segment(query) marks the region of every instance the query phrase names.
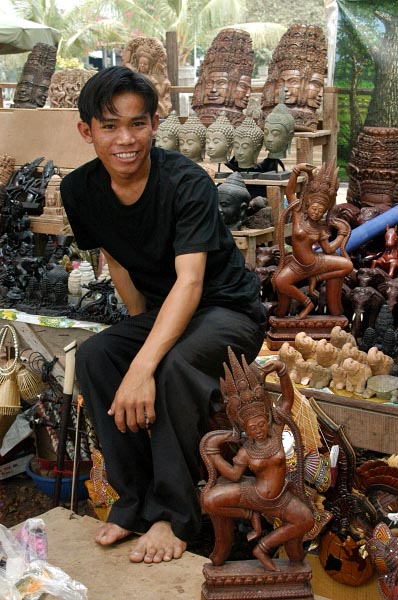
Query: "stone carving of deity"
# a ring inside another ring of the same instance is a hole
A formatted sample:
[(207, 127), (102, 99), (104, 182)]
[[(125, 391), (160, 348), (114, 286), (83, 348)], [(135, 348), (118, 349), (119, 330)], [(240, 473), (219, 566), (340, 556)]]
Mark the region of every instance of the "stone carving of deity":
[(166, 150), (179, 150), (179, 139), (178, 137), (181, 124), (177, 115), (174, 110), (167, 118), (159, 124), (156, 136), (155, 145)]
[(263, 115), (259, 122), (260, 127), (267, 116), (278, 103), (281, 90), (285, 87), (285, 103), (295, 120), (295, 130), (312, 131), (316, 130), (319, 119), (317, 109), (321, 108), (324, 86), (324, 80), (327, 63), (327, 47), (326, 40), (321, 28), (313, 25), (307, 25), (293, 24), (285, 33), (274, 51), (269, 67), (268, 76), (263, 89), (261, 103)]
[(219, 199), (219, 210), (224, 222), (229, 229), (234, 231), (239, 230), (246, 216), (246, 210), (251, 198), (250, 194), (245, 185), (242, 175), (238, 171), (228, 176), (224, 182), (217, 187)]
[(214, 122), (223, 111), (231, 123), (235, 126), (241, 123), (244, 118), (243, 110), (247, 108), (251, 91), (251, 76), (253, 68), (253, 56), (252, 43), (249, 32), (227, 28), (218, 33), (201, 64), (198, 80), (194, 90), (191, 106), (203, 123), (207, 126)]
[(55, 69), (56, 57), (56, 47), (43, 43), (39, 43), (34, 46), (32, 51), (28, 56), (21, 75), (15, 90), (13, 108), (39, 108), (43, 107), (47, 99), (50, 82)]
[(49, 96), (50, 106), (53, 108), (77, 108), (77, 102), (82, 88), (86, 82), (95, 72), (94, 70), (81, 69), (77, 68), (71, 69), (62, 69), (55, 71), (51, 78), (48, 96)]
[(234, 151), (234, 157), (240, 170), (249, 170), (256, 165), (259, 154), (263, 144), (263, 132), (256, 124), (252, 117), (247, 116), (244, 120), (242, 124), (235, 128), (233, 149)]
[(268, 158), (285, 158), (293, 138), (295, 122), (293, 117), (285, 104), (279, 103), (274, 109), (266, 118), (263, 129), (264, 137), (264, 145), (268, 152)]
[(155, 38), (140, 36), (133, 36), (122, 52), (122, 56), (123, 64), (134, 71), (139, 72), (147, 76), (154, 84), (158, 94), (158, 113), (161, 118), (166, 118), (170, 113), (172, 109), (170, 94), (170, 89), (171, 85), (168, 78), (167, 67), (167, 57), (165, 49), (161, 41)]
[(228, 161), (232, 150), (234, 135), (234, 128), (223, 111), (218, 118), (207, 128), (206, 139), (206, 152), (211, 163), (224, 163)]
[(195, 162), (202, 162), (205, 154), (206, 133), (207, 131), (205, 126), (201, 122), (196, 114), (192, 113), (183, 125), (181, 125), (178, 136), (179, 140), (179, 149), (180, 153), (189, 158)]

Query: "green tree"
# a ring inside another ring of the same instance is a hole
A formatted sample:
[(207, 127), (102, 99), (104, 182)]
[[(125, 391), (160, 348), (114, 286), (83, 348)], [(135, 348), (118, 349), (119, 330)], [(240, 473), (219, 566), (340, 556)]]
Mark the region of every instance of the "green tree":
[(180, 63), (185, 65), (195, 44), (207, 48), (220, 27), (239, 21), (246, 5), (246, 0), (170, 0), (114, 0), (85, 0), (69, 10), (61, 11), (57, 8), (55, 0), (11, 0), (16, 11), (20, 16), (55, 27), (62, 32), (62, 37), (59, 52), (62, 56), (80, 56), (100, 45), (119, 44), (123, 46), (133, 33), (156, 37), (165, 42), (167, 31), (176, 31)]
[(353, 2), (346, 0), (338, 0), (339, 8), (357, 31), (363, 48), (363, 55), (369, 54), (373, 61), (375, 70), (374, 89), (364, 125), (371, 126), (398, 127), (398, 121), (398, 3), (394, 0), (357, 0)]

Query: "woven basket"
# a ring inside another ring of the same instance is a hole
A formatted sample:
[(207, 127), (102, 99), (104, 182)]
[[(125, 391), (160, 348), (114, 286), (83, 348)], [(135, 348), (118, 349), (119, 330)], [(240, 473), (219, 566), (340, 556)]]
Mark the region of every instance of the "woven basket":
[(14, 348), (14, 358), (8, 361), (0, 367), (0, 446), (5, 435), (15, 419), (16, 416), (21, 410), (19, 390), (16, 381), (16, 374), (21, 365), (19, 359), (19, 348), (17, 334), (15, 330), (12, 326), (7, 324), (0, 329), (0, 353), (8, 335), (11, 335)]
[(25, 401), (33, 399), (44, 391), (45, 387), (46, 387), (42, 380), (41, 376), (34, 373), (29, 369), (22, 364), (21, 367), (17, 370), (16, 375), (16, 381), (19, 391), (20, 397)]
[(20, 396), (17, 384), (15, 379), (8, 378), (0, 386), (0, 415), (6, 415), (10, 416), (18, 414), (21, 408), (20, 400)]

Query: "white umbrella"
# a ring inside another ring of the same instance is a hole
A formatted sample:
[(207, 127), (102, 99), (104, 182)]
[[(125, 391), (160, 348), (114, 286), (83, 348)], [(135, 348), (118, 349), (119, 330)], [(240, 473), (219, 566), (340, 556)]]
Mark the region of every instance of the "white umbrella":
[(13, 54), (31, 51), (37, 43), (45, 43), (49, 45), (57, 46), (62, 34), (57, 30), (48, 26), (27, 20), (18, 17), (5, 15), (0, 12), (0, 54)]

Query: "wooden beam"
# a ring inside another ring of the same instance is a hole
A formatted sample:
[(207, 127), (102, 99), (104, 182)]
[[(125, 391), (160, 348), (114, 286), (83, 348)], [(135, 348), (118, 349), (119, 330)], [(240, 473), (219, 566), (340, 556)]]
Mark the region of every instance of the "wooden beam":
[[(166, 32), (166, 43), (167, 63), (168, 75), (170, 82), (172, 86), (178, 86), (178, 56), (177, 33), (174, 31)], [(172, 91), (171, 96), (171, 100), (173, 108), (178, 115), (180, 111), (179, 102), (179, 94)]]

